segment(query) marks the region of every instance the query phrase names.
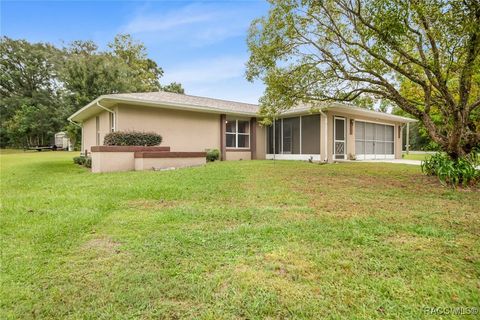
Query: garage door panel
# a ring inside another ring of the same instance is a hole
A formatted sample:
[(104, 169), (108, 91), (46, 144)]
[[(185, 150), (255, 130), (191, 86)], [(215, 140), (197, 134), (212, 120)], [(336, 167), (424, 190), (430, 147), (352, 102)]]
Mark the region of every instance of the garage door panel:
[(392, 158), (394, 154), (394, 126), (385, 124), (372, 123), (360, 121), (355, 121), (355, 152), (359, 160), (360, 159), (379, 159)]

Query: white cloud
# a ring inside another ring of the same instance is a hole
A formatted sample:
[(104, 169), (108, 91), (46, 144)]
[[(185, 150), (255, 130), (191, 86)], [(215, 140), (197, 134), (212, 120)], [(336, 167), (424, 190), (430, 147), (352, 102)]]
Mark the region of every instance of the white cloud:
[(195, 60), (190, 62), (171, 66), (165, 69), (165, 75), (162, 79), (162, 83), (166, 84), (172, 82), (180, 82), (183, 86), (188, 94), (238, 101), (242, 102), (257, 103), (263, 91), (264, 87), (262, 83), (249, 83), (244, 77), (246, 56), (221, 56), (208, 59)]
[(211, 83), (243, 76), (245, 71), (245, 63), (247, 58), (244, 56), (221, 56), (202, 60), (196, 60), (185, 63), (167, 68), (165, 68), (165, 75), (163, 80), (169, 82), (175, 81), (187, 84), (190, 83)]
[(165, 14), (139, 14), (134, 18), (124, 27), (124, 31), (128, 33), (138, 33), (149, 32), (166, 31), (183, 26), (205, 22), (212, 20), (215, 15), (208, 12), (199, 12), (192, 7), (188, 6)]
[(149, 12), (147, 8), (137, 12), (131, 20), (120, 29), (124, 32), (139, 35), (143, 38), (154, 39), (158, 42), (175, 41), (175, 42), (182, 41), (184, 44), (196, 47), (207, 45), (233, 37), (245, 35), (252, 17), (252, 12), (237, 6), (230, 6), (227, 4), (192, 4), (168, 11), (154, 12)]

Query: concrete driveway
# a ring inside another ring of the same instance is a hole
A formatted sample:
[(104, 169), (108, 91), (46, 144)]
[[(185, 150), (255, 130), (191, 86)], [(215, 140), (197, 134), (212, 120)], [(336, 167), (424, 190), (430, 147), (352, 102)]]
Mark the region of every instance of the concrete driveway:
[(367, 162), (380, 163), (378, 162), (385, 163), (404, 164), (413, 165), (417, 165), (417, 166), (421, 165), (421, 161), (420, 160), (416, 160), (398, 159), (385, 159), (383, 160), (380, 159), (376, 160), (356, 160), (353, 162)]

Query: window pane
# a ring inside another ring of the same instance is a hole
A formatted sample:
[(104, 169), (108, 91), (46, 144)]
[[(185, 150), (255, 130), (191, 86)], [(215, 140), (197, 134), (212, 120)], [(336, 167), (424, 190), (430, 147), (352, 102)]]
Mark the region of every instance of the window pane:
[(226, 132), (228, 132), (235, 133), (236, 131), (236, 121), (234, 120), (227, 120), (226, 123)]
[(245, 135), (239, 134), (238, 137), (238, 148), (248, 148), (249, 146), (249, 135)]
[(300, 118), (298, 117), (283, 119), (283, 154), (300, 154)]
[(337, 140), (344, 140), (345, 138), (345, 121), (342, 119), (335, 119), (335, 135), (334, 139)]
[(375, 125), (372, 123), (365, 123), (365, 128), (366, 130), (365, 135), (365, 139), (368, 140), (374, 140), (375, 132)]
[(364, 140), (365, 136), (365, 131), (364, 133), (365, 127), (365, 123), (363, 122), (359, 122), (355, 121), (355, 139), (358, 140)]
[(311, 115), (309, 116), (302, 116), (302, 154), (320, 154), (320, 115)]
[(356, 141), (355, 144), (355, 153), (358, 154), (364, 154), (364, 141)]
[(241, 133), (249, 133), (249, 121), (239, 120), (238, 121), (238, 132)]
[(394, 141), (394, 127), (392, 126), (386, 126), (386, 130), (385, 139), (387, 141)]
[(236, 148), (234, 147), (236, 147), (235, 143), (236, 135), (234, 134), (226, 134), (226, 147)]

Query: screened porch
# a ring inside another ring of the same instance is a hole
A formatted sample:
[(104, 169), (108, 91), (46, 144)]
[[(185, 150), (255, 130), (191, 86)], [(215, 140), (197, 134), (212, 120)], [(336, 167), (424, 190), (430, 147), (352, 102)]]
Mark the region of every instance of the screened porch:
[(309, 115), (277, 119), (272, 125), (267, 128), (267, 159), (280, 159), (307, 160), (311, 159), (315, 161), (320, 161), (320, 114)]

